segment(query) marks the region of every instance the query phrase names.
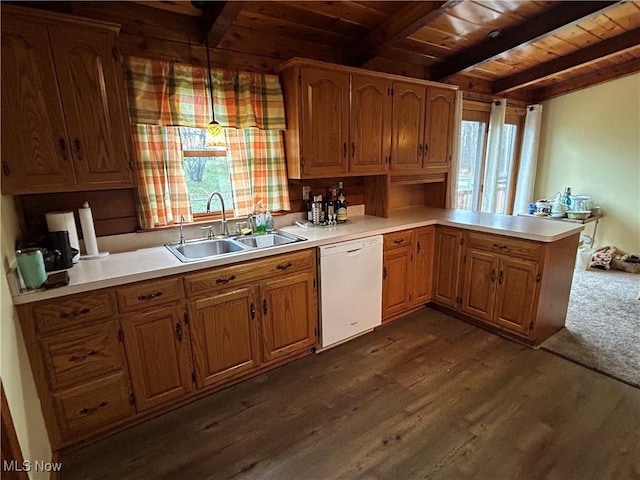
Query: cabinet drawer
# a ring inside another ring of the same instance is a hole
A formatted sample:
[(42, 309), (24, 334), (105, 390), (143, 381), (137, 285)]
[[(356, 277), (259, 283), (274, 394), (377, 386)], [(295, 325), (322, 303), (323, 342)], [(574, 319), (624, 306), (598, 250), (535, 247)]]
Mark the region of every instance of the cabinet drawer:
[(167, 280), (142, 283), (123, 288), (119, 288), (116, 292), (119, 312), (123, 313), (138, 310), (151, 306), (159, 305), (184, 299), (182, 283), (180, 278), (173, 278)]
[(397, 232), (389, 233), (384, 235), (384, 251), (390, 250), (396, 248), (404, 247), (412, 245), (413, 239), (413, 230), (405, 230)]
[(494, 235), (471, 232), (467, 234), (467, 247), (473, 248), (529, 259), (538, 260), (542, 257), (543, 245), (535, 242)]
[(117, 324), (113, 321), (45, 338), (40, 342), (45, 364), (49, 372), (49, 377), (52, 389), (57, 389), (80, 383), (121, 369), (123, 364), (119, 342)]
[(81, 435), (91, 433), (100, 428), (111, 424), (120, 419), (128, 417), (134, 413), (130, 400), (130, 396), (128, 382), (125, 373), (121, 371), (110, 376), (57, 393), (53, 396), (59, 424), (63, 437), (68, 440)]
[(259, 278), (271, 277), (314, 268), (315, 264), (315, 250), (311, 249), (289, 254), (285, 254), (235, 265), (213, 269), (206, 272), (184, 276), (186, 295), (190, 297), (254, 281)]
[(35, 304), (31, 309), (31, 313), (36, 323), (39, 334), (71, 328), (95, 320), (112, 317), (116, 314), (115, 305), (115, 299), (112, 292), (98, 291), (90, 294), (83, 294), (53, 301)]

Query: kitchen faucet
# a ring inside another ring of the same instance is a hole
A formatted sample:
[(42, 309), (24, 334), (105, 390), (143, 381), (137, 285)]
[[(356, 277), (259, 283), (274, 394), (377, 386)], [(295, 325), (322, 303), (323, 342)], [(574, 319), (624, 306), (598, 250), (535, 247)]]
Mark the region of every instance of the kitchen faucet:
[(210, 213), (211, 202), (214, 196), (218, 196), (220, 200), (221, 205), (222, 217), (222, 236), (229, 236), (229, 233), (227, 223), (225, 207), (224, 200), (221, 193), (217, 191), (213, 191), (210, 195), (207, 202), (206, 209), (206, 213)]

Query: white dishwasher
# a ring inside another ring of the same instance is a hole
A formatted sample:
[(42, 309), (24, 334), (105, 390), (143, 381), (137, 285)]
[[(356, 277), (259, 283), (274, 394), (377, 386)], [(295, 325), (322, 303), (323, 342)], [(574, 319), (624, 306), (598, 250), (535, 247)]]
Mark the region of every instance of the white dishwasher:
[(382, 283), (383, 237), (379, 235), (351, 241), (332, 244), (320, 247), (320, 311), (321, 319), (320, 346), (315, 350), (320, 351), (338, 344), (369, 331), (381, 324), (382, 312)]

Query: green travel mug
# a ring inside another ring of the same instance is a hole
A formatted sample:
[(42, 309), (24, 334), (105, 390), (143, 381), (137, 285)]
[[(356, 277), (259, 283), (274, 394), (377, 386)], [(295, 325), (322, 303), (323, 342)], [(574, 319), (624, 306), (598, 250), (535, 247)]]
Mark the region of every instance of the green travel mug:
[(36, 289), (42, 286), (45, 282), (47, 278), (42, 252), (40, 248), (28, 248), (15, 251), (19, 270), (25, 284), (28, 289)]

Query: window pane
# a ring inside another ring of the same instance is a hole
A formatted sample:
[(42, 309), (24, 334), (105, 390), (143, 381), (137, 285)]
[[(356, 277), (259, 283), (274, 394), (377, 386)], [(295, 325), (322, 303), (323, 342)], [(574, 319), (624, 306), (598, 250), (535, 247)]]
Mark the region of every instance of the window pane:
[(462, 121), (461, 132), (460, 159), (458, 178), (457, 199), (455, 208), (470, 210), (477, 209), (480, 190), (482, 160), (487, 124), (483, 122), (473, 121)]
[[(222, 194), (224, 201), (226, 210), (233, 210), (233, 197), (231, 185), (231, 180), (228, 162), (226, 157), (184, 157), (184, 167), (187, 185), (193, 214), (206, 213), (206, 204), (210, 194), (214, 191), (218, 191)], [(212, 200), (211, 207), (211, 212), (221, 211), (221, 205), (217, 196)]]
[(209, 150), (214, 151), (225, 150), (226, 147), (213, 146), (209, 146), (211, 143), (207, 129), (183, 127), (179, 127), (183, 151), (198, 151)]
[(510, 191), (510, 187), (509, 182), (514, 162), (517, 133), (517, 125), (505, 124), (503, 128), (503, 133), (501, 145), (500, 157), (498, 167), (498, 182), (496, 190), (496, 204), (495, 213), (507, 213), (507, 201)]

